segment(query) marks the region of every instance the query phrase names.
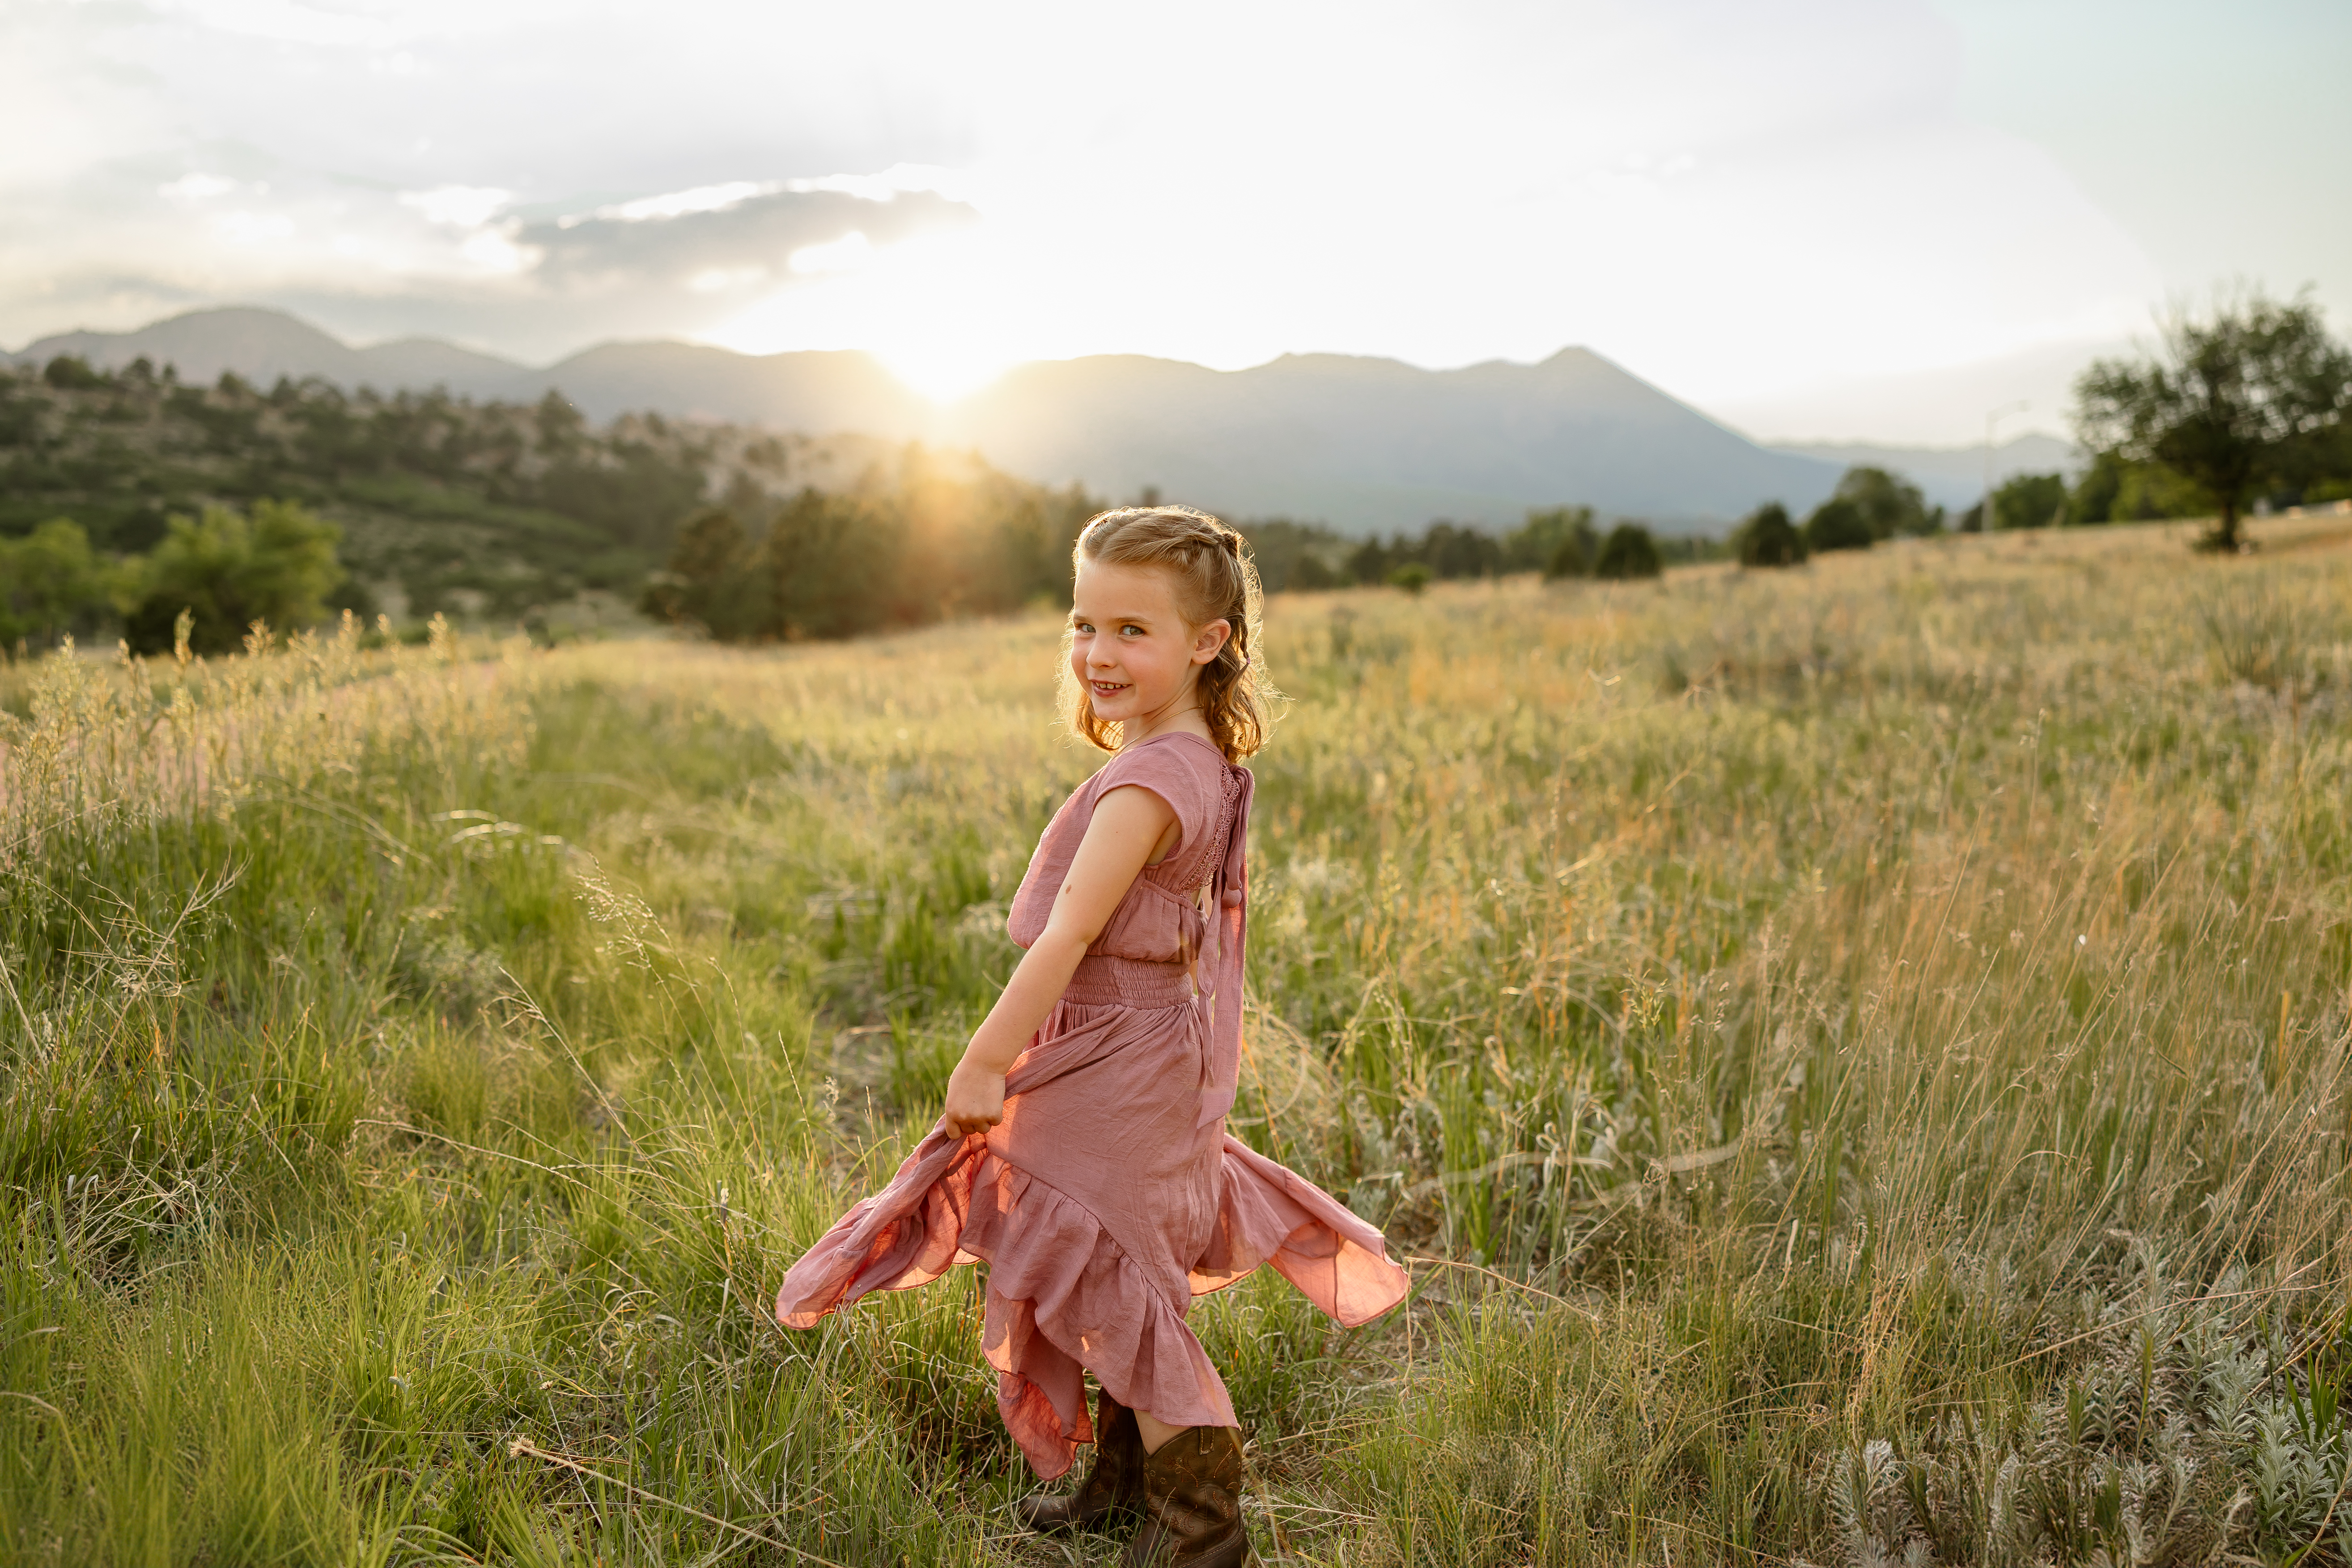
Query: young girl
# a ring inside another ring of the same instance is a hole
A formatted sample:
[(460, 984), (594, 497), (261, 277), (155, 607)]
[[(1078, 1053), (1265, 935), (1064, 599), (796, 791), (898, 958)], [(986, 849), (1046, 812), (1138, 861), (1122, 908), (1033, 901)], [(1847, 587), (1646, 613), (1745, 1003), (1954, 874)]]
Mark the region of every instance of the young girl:
[[(1402, 1300), (1407, 1285), (1377, 1231), (1302, 1178), (1224, 1134), (1223, 1119), (1234, 1098), (1242, 1030), (1246, 826), (1254, 777), (1237, 763), (1258, 748), (1266, 725), (1255, 678), (1261, 595), (1240, 535), (1215, 519), (1184, 507), (1109, 510), (1090, 521), (1078, 539), (1065, 688), (1070, 728), (1114, 756), (1064, 804), (1044, 833), (1010, 910), (1010, 937), (1027, 951), (950, 1077), (940, 1121), (882, 1192), (853, 1207), (786, 1275), (776, 1310), (786, 1326), (803, 1329), (866, 1292), (928, 1284), (957, 1263), (989, 1262), (983, 1340), (1006, 1426), (1037, 1472), (1049, 1481), (1071, 1468), (1076, 1444), (1096, 1444), (1093, 1468), (1073, 1495), (1024, 1499), (1021, 1515), (1033, 1529), (1102, 1529), (1139, 1521), (1123, 1563), (1228, 1568), (1253, 1561), (1241, 1514), (1244, 1456), (1228, 1393), (1184, 1319), (1191, 1301), (1268, 1262), (1344, 1325), (1365, 1323)], [(1085, 1405), (1085, 1373), (1098, 1384), (1092, 1421)]]

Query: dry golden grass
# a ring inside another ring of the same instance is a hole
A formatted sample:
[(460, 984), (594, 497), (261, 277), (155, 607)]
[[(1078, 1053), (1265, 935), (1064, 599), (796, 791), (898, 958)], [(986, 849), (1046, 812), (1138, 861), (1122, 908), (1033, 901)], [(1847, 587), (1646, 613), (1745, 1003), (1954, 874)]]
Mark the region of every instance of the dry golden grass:
[[(2188, 525), (1906, 544), (1774, 574), (1691, 568), (1654, 585), (1495, 584), (1281, 597), (1268, 615), (1275, 674), (1296, 700), (1258, 762), (1249, 1078), (1234, 1126), (1382, 1223), (1417, 1270), (1413, 1307), (1361, 1333), (1332, 1334), (1276, 1282), (1255, 1281), (1198, 1309), (1253, 1436), (1261, 1552), (1293, 1563), (2162, 1562), (2352, 1560), (2345, 1499), (2352, 1113), (2352, 528), (2314, 519), (2264, 521), (2252, 559), (2194, 557)], [(367, 656), (332, 643), (188, 671), (52, 666), (10, 673), (0, 1035), (12, 1246), (0, 1265), (1, 1542), (25, 1561), (1072, 1562), (1012, 1533), (1003, 1505), (1024, 1485), (976, 1357), (968, 1279), (786, 1336), (755, 1310), (796, 1251), (902, 1151), (1009, 960), (1000, 915), (1045, 816), (1095, 761), (1051, 728), (1055, 623), (1046, 617), (767, 653), (649, 643)]]

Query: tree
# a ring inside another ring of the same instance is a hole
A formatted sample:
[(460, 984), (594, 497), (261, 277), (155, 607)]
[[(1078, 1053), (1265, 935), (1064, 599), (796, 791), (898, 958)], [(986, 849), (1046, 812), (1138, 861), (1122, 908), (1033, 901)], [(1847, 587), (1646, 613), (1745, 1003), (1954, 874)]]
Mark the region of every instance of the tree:
[(2329, 338), (2307, 290), (2288, 304), (2273, 301), (2258, 291), (2219, 300), (2208, 319), (2177, 310), (2164, 323), (2158, 349), (2136, 361), (2101, 359), (2075, 382), (2077, 437), (2084, 449), (2142, 464), (2158, 464), (2197, 486), (2220, 513), (2207, 546), (2230, 552), (2240, 548), (2240, 511), (2264, 483), (2292, 479), (2341, 438), (2347, 409), (2352, 406), (2352, 352)]
[(1625, 580), (1658, 577), (1664, 568), (1655, 541), (1648, 529), (1637, 521), (1621, 521), (1604, 540), (1594, 563), (1593, 575), (1605, 580)]
[(1744, 568), (1785, 568), (1803, 563), (1809, 553), (1804, 539), (1780, 503), (1773, 500), (1758, 508), (1735, 531), (1733, 541), (1738, 561)]
[(1592, 523), (1592, 509), (1582, 505), (1528, 510), (1521, 526), (1505, 536), (1501, 543), (1505, 571), (1540, 571), (1547, 580), (1589, 574), (1601, 542)]
[(1816, 508), (1803, 525), (1804, 544), (1814, 553), (1845, 550), (1867, 550), (1875, 539), (1861, 510), (1853, 500), (1833, 497)]
[(2066, 512), (2069, 522), (2078, 525), (2095, 525), (2116, 521), (2137, 521), (2117, 511), (2116, 503), (2126, 475), (2137, 468), (2111, 452), (2095, 455), (2067, 496)]
[(1839, 481), (1832, 499), (1851, 502), (1860, 513), (1875, 541), (1901, 535), (1916, 535), (1931, 531), (1931, 515), (1919, 488), (1878, 467), (1856, 466), (1848, 468)]
[(1348, 556), (1344, 563), (1349, 576), (1359, 584), (1376, 584), (1383, 583), (1394, 563), (1390, 550), (1382, 544), (1376, 534), (1364, 539)]
[(43, 378), (47, 385), (55, 389), (75, 391), (97, 389), (109, 384), (104, 374), (96, 370), (82, 356), (58, 355), (51, 359), (44, 368)]
[(1507, 571), (1539, 570), (1547, 580), (1589, 575), (1601, 542), (1594, 525), (1592, 509), (1585, 506), (1567, 506), (1528, 511), (1521, 527), (1505, 537), (1502, 544)]
[(1992, 493), (1992, 527), (2001, 530), (2032, 530), (2050, 526), (2066, 519), (2067, 491), (2063, 474), (2053, 473), (2039, 475), (2015, 475), (2000, 485)]
[[(1265, 592), (1325, 589), (1335, 586), (1340, 579), (1333, 565), (1347, 547), (1341, 537), (1326, 527), (1281, 517), (1254, 520), (1242, 526)], [(1066, 546), (1060, 552), (1062, 569), (1066, 573)]]
[(335, 553), (341, 530), (295, 502), (265, 500), (256, 502), (249, 517), (224, 507), (206, 507), (197, 520), (177, 515), (168, 520), (166, 534), (146, 563), (142, 596), (125, 623), (128, 639), (138, 652), (162, 652), (173, 647), (173, 624), (184, 608), (193, 615), (189, 645), (199, 653), (234, 652), (256, 620), (281, 628), (312, 626), (327, 614), (322, 596), (345, 576)]
[(44, 522), (20, 540), (0, 539), (0, 647), (14, 647), (21, 641), (46, 647), (68, 632), (89, 629), (110, 609), (116, 574), (92, 550), (87, 533), (78, 522), (59, 517)]
[(751, 640), (772, 634), (773, 607), (766, 590), (770, 584), (752, 570), (752, 550), (748, 533), (731, 510), (714, 507), (695, 514), (682, 528), (665, 571), (653, 575), (639, 604), (646, 613), (675, 623), (693, 623), (720, 641)]
[(908, 603), (903, 592), (906, 569), (900, 519), (856, 496), (840, 496), (804, 488), (778, 511), (754, 557), (755, 569), (773, 595), (774, 617), (770, 635), (791, 639), (841, 637), (926, 618), (924, 606)]

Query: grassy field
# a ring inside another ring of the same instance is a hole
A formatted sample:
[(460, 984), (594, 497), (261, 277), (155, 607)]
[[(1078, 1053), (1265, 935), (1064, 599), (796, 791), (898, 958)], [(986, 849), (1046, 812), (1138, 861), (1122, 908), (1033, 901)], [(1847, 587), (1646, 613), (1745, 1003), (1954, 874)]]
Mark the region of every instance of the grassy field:
[[(1274, 674), (1296, 700), (1259, 761), (1250, 1047), (1235, 1131), (1339, 1192), (1415, 1261), (1411, 1310), (1338, 1332), (1268, 1274), (1195, 1308), (1249, 1431), (1259, 1550), (1276, 1562), (1348, 1564), (2351, 1562), (2352, 1204), (2352, 533), (2277, 522), (2250, 560), (2193, 557), (2181, 530), (2130, 529), (1881, 548), (1780, 574), (1693, 567), (1652, 584), (1500, 583), (1279, 597), (1268, 614)], [(1002, 910), (1049, 810), (1096, 762), (1050, 728), (1055, 623), (1046, 616), (763, 653), (664, 643), (360, 649), (352, 635), (188, 667), (60, 659), (0, 671), (0, 1555), (19, 1563), (1066, 1563), (1095, 1554), (1017, 1535), (1005, 1506), (1031, 1483), (995, 1416), (970, 1271), (791, 1335), (762, 1315), (782, 1269), (927, 1126), (948, 1067), (1012, 962)]]

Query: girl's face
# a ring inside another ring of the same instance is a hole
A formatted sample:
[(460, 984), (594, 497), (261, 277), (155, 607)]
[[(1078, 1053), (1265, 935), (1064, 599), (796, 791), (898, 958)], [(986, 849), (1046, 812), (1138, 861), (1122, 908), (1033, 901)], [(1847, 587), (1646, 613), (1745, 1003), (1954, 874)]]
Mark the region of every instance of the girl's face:
[(1071, 669), (1087, 694), (1095, 716), (1106, 721), (1152, 721), (1187, 707), (1198, 669), (1216, 658), (1231, 631), (1223, 618), (1195, 628), (1187, 623), (1179, 607), (1172, 574), (1156, 568), (1083, 561), (1076, 573), (1072, 616)]

